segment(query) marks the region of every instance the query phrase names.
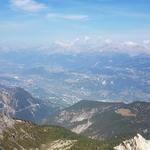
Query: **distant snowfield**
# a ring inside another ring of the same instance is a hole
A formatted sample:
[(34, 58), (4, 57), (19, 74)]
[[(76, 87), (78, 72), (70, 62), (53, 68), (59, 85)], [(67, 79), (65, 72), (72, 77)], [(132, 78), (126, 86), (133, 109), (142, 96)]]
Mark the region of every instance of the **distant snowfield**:
[(113, 149), (118, 150), (150, 150), (150, 140), (147, 140), (139, 134), (136, 134), (138, 135), (133, 138), (134, 139), (127, 140), (122, 143), (118, 146), (117, 146)]

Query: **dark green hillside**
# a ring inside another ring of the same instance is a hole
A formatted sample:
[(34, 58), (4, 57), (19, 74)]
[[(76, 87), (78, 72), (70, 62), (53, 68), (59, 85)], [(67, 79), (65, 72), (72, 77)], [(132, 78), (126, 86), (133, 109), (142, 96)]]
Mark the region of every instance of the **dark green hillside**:
[(102, 102), (94, 101), (88, 101), (84, 100), (77, 103), (72, 106), (61, 111), (51, 117), (50, 116), (49, 122), (50, 124), (59, 125), (69, 129), (76, 133), (79, 133), (85, 136), (100, 140), (113, 138), (124, 135), (134, 135), (138, 133), (139, 133), (144, 136), (149, 137), (150, 137), (150, 103), (146, 102), (135, 102), (127, 104), (123, 103)]

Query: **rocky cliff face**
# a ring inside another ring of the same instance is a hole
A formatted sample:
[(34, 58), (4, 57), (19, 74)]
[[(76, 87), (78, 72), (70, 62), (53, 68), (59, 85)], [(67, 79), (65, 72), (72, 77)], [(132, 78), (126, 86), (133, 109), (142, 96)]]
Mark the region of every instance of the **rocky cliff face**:
[(9, 128), (12, 128), (14, 124), (14, 120), (10, 118), (10, 117), (3, 114), (0, 114), (0, 139), (3, 139), (3, 132)]
[(136, 134), (138, 135), (133, 138), (134, 139), (127, 140), (123, 142), (118, 146), (117, 146), (113, 149), (118, 150), (150, 150), (150, 140), (147, 140), (144, 138), (139, 134)]

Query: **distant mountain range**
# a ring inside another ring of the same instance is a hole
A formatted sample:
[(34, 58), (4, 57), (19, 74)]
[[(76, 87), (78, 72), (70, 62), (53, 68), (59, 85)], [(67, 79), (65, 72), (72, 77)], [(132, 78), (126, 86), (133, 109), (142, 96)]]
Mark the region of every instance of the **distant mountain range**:
[(92, 51), (76, 53), (59, 53), (61, 52), (50, 53), (50, 51), (30, 50), (26, 51), (12, 51), (6, 52), (2, 51), (0, 54), (0, 62), (1, 66), (0, 71), (0, 83), (8, 86), (12, 85), (24, 88), (28, 91), (35, 97), (42, 99), (47, 99), (56, 106), (62, 108), (70, 106), (75, 103), (79, 101), (84, 99), (96, 101), (97, 100), (103, 101), (120, 102), (147, 101), (148, 102), (150, 98), (150, 75), (150, 56), (142, 54), (140, 55), (129, 55), (125, 53), (118, 52), (112, 51)]
[(49, 123), (52, 124), (59, 125), (67, 128), (73, 131), (74, 132), (96, 139), (101, 139), (115, 138), (124, 135), (135, 135), (139, 133), (147, 137), (150, 137), (150, 103), (146, 102), (134, 102), (129, 104), (121, 103), (99, 102), (89, 101), (83, 100), (72, 106), (61, 111), (54, 115), (49, 119)]

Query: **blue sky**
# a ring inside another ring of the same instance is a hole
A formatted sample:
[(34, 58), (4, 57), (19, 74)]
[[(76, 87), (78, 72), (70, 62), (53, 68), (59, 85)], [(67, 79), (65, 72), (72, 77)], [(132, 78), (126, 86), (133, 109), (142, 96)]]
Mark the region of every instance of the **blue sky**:
[(6, 42), (15, 44), (20, 43), (43, 44), (51, 43), (51, 42), (59, 40), (69, 40), (84, 36), (88, 36), (101, 37), (119, 40), (132, 40), (137, 41), (150, 39), (150, 0), (0, 0), (0, 42)]

